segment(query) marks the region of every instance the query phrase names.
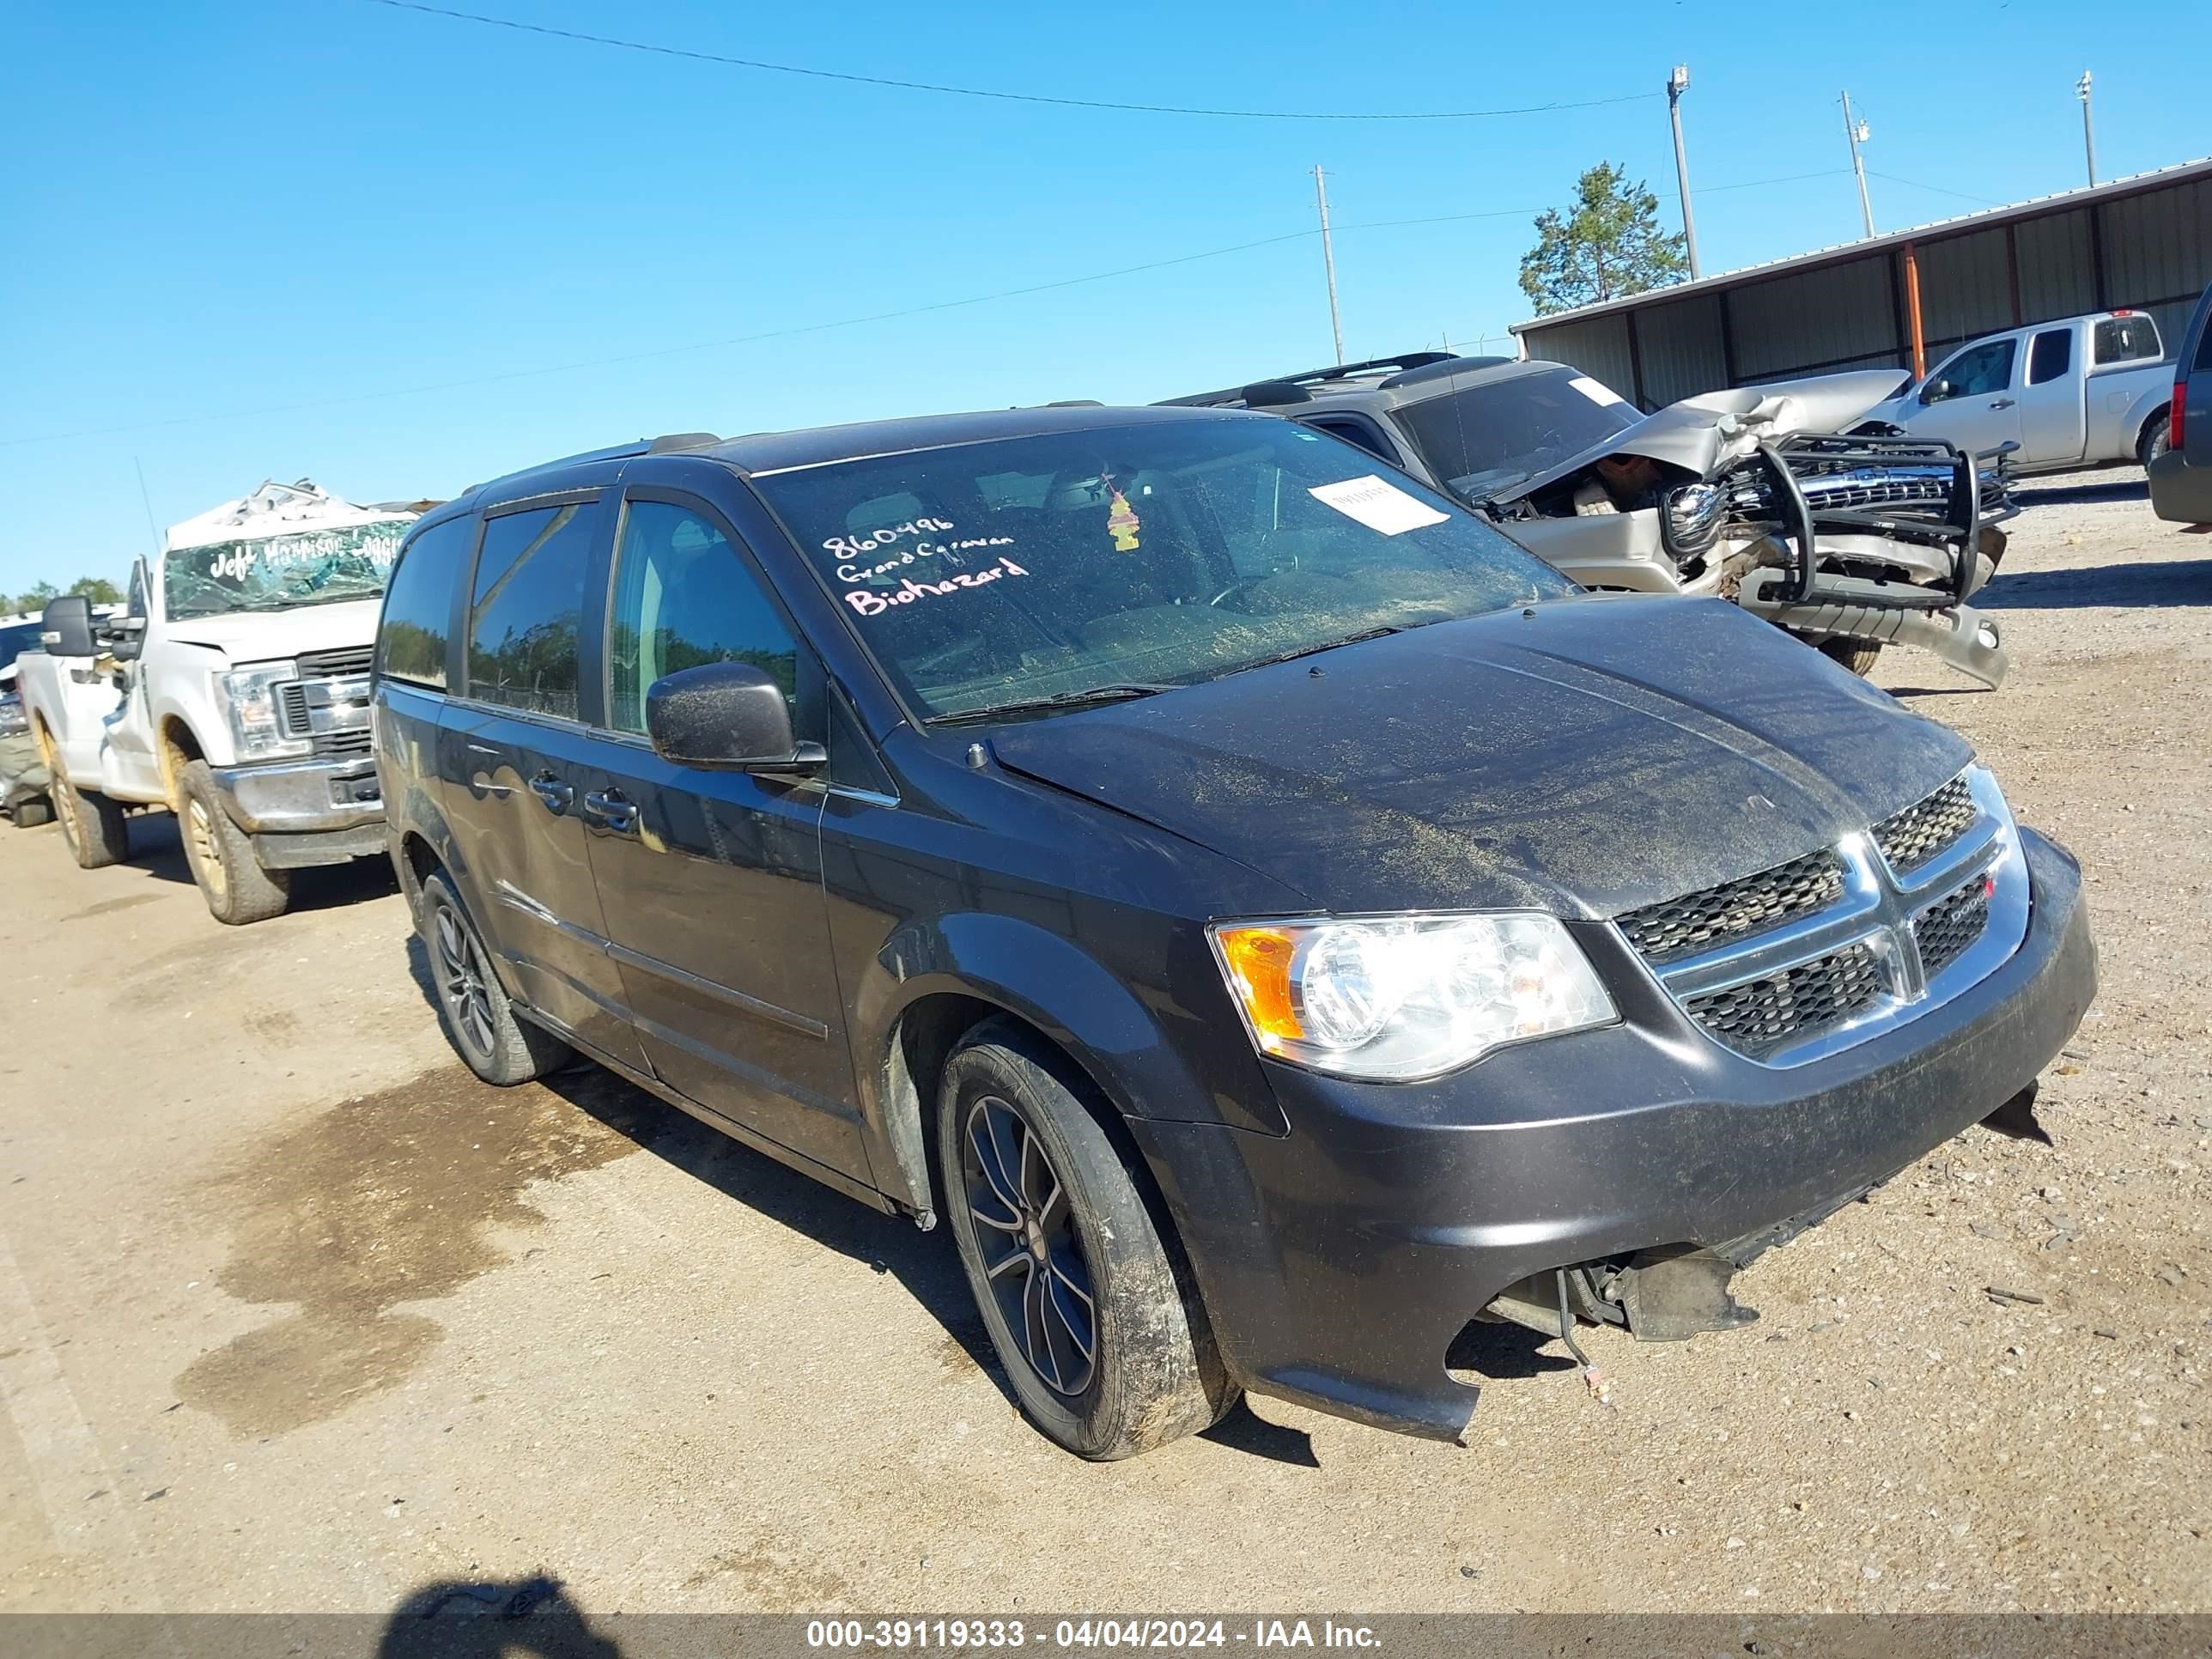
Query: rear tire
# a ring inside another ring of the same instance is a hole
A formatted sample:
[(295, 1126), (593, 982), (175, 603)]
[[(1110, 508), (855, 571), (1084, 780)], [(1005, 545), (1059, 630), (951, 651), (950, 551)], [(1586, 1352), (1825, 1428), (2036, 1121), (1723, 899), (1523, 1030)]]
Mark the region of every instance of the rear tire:
[(1821, 653), (1856, 676), (1864, 678), (1870, 673), (1882, 651), (1882, 642), (1847, 636), (1834, 636), (1820, 642), (1816, 647)]
[(939, 1094), (937, 1154), (951, 1229), (983, 1321), (1024, 1409), (1036, 1426), (1066, 1449), (1097, 1462), (1128, 1457), (1211, 1425), (1238, 1397), (1216, 1357), (1202, 1312), (1186, 1299), (1167, 1249), (1130, 1174), (1100, 1122), (1078, 1096), (1091, 1091), (1063, 1054), (1012, 1021), (989, 1020), (971, 1033), (947, 1061)]
[(178, 817), (188, 864), (212, 915), (225, 925), (243, 926), (282, 915), (289, 906), (292, 871), (263, 869), (255, 856), (251, 838), (234, 823), (223, 805), (207, 762), (195, 759), (185, 767)]
[(77, 790), (56, 768), (50, 767), (53, 779), (50, 792), (55, 813), (61, 823), (64, 843), (79, 867), (88, 870), (108, 866), (126, 860), (129, 855), (127, 818), (121, 805), (96, 792)]
[(457, 1054), (477, 1077), (495, 1085), (507, 1086), (527, 1082), (551, 1073), (574, 1058), (574, 1051), (550, 1034), (519, 1017), (504, 991), (480, 934), (440, 873), (423, 878), (416, 922), (434, 984), (443, 1028)]
[(40, 827), (53, 820), (55, 814), (48, 799), (41, 798), (20, 803), (14, 810), (12, 818), (13, 826), (18, 830)]
[(2147, 469), (2154, 460), (2168, 452), (2170, 446), (2171, 410), (2157, 414), (2147, 423), (2139, 437), (2136, 450), (2137, 463)]

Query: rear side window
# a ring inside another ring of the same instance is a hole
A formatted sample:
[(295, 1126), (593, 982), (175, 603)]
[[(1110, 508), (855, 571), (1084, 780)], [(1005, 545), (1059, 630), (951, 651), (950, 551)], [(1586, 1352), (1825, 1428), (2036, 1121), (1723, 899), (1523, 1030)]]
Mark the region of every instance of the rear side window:
[(2040, 385), (2062, 377), (2069, 371), (2073, 334), (2069, 328), (2045, 331), (2034, 337), (2031, 349), (2028, 382), (2031, 386)]
[(465, 514), (422, 531), (403, 549), (387, 588), (380, 629), (379, 671), (387, 678), (440, 690), (446, 690), (448, 637), (456, 583), (460, 580), (477, 526), (474, 517)]
[(2160, 339), (2153, 321), (2147, 314), (2104, 319), (2094, 326), (2094, 360), (2100, 367), (2122, 362), (2158, 359), (2162, 355)]
[(609, 726), (618, 732), (644, 733), (647, 693), (655, 680), (685, 669), (722, 661), (743, 661), (775, 678), (797, 712), (797, 648), (790, 630), (734, 547), (710, 520), (678, 505), (633, 500), (625, 513), (609, 634)]
[(471, 596), (467, 665), (468, 693), (472, 698), (562, 719), (579, 719), (579, 648), (585, 583), (599, 511), (598, 504), (584, 501), (487, 519)]
[(2199, 321), (2200, 333), (2194, 356), (2191, 373), (2212, 372), (2212, 295), (2209, 295), (2203, 306)]

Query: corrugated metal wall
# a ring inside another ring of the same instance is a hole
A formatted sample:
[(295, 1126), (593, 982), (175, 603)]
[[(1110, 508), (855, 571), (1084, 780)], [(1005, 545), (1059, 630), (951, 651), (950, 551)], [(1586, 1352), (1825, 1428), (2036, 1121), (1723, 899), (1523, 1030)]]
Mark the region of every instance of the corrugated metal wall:
[[(1633, 359), (1626, 312), (1523, 330), (1526, 354), (1569, 362), (1632, 394), (1641, 361), (1643, 404), (1652, 408), (1718, 386), (1909, 362), (1897, 252), (1886, 251), (1827, 265), (1779, 271), (1728, 289), (1670, 300), (1655, 296), (1637, 307)], [(2152, 311), (2170, 342), (2185, 323), (2192, 300), (2212, 279), (2212, 179), (2196, 179), (2085, 207), (2061, 208), (2005, 226), (1930, 237), (1917, 245), (1923, 331), (1930, 364), (1958, 343), (1978, 336), (2104, 308), (2130, 307)]]
[(1727, 299), (1733, 332), (1737, 382), (1752, 383), (1828, 368), (1838, 369), (1892, 358), (1896, 339), (1888, 263), (1884, 257), (1875, 256), (1843, 264), (1785, 274), (1728, 292)]
[(1721, 386), (1727, 382), (1719, 295), (1708, 294), (1653, 306), (1638, 315), (1638, 343), (1643, 373), (1643, 396), (1646, 404), (1655, 408)]

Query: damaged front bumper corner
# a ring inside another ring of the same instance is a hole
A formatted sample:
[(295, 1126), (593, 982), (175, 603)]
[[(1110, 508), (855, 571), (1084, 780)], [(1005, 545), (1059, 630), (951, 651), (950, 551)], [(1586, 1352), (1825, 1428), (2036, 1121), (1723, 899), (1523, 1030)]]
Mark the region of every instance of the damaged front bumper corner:
[[(1209, 1125), (1129, 1121), (1177, 1223), (1225, 1365), (1243, 1387), (1375, 1425), (1462, 1444), (1478, 1393), (1448, 1370), (1446, 1355), (1468, 1325), (1508, 1293), (1525, 1291), (1555, 1335), (1561, 1272), (1573, 1311), (1660, 1337), (1739, 1323), (1728, 1280), (1740, 1263), (1845, 1203), (2021, 1093), (2072, 1035), (2094, 994), (2096, 965), (2075, 862), (2062, 849), (2023, 831), (2032, 891), (2028, 933), (2018, 950), (1980, 981), (1921, 1015), (1808, 1065), (1766, 1066), (1712, 1043), (1659, 988), (1620, 995), (1621, 1024), (1501, 1050), (1452, 1078), (1413, 1086), (1349, 1083), (1271, 1063), (1267, 1070), (1291, 1129), (1280, 1138)], [(1595, 964), (1617, 988), (1638, 984), (1632, 953), (1615, 929), (1598, 925), (1579, 935)]]

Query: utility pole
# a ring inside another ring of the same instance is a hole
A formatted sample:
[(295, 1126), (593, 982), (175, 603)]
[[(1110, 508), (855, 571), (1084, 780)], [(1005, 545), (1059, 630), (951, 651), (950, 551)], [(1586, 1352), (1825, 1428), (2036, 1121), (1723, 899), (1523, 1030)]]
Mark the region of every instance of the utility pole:
[(2092, 74), (2086, 68), (2077, 84), (2076, 92), (2081, 104), (2086, 159), (2088, 183), (2093, 188), (2098, 182), (2092, 108)]
[(1667, 86), (1674, 155), (1678, 177), (1678, 187), (1691, 279), (1695, 282), (1701, 275), (1680, 110), (1680, 98), (1689, 84), (1690, 77), (1686, 65), (1678, 64), (1673, 67)]
[(1848, 93), (1846, 89), (1841, 95), (1846, 135), (1856, 180), (1865, 237), (1871, 239), (1876, 234), (1869, 201), (1864, 167), (1860, 147), (1869, 138), (1869, 131), (1866, 123), (1854, 119)]
[(1336, 363), (1341, 364), (1345, 360), (1323, 168), (1317, 163), (1313, 169), (1316, 182), (1321, 237), (1325, 266), (1330, 315)]

